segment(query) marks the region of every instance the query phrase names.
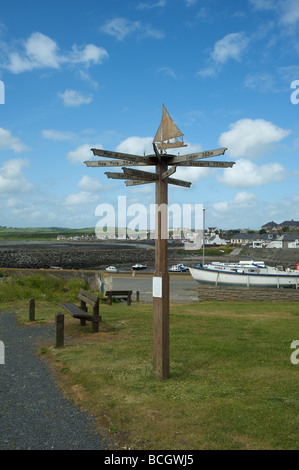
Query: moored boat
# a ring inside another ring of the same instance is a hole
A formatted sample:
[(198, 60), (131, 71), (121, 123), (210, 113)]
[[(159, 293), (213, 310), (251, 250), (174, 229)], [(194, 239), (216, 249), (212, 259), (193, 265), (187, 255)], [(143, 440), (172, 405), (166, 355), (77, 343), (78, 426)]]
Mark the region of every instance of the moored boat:
[(238, 263), (212, 263), (202, 266), (189, 267), (190, 273), (195, 280), (202, 284), (210, 284), (226, 286), (264, 287), (284, 288), (289, 287), (299, 288), (299, 269), (293, 270), (289, 269), (285, 270), (270, 266), (266, 266), (264, 262), (246, 261), (242, 261)]
[(137, 264), (133, 265), (131, 269), (134, 270), (142, 270), (147, 268), (147, 265), (144, 265), (136, 263)]
[(169, 269), (169, 272), (183, 272), (187, 271), (188, 267), (185, 265), (181, 263), (179, 263), (179, 264), (171, 266)]

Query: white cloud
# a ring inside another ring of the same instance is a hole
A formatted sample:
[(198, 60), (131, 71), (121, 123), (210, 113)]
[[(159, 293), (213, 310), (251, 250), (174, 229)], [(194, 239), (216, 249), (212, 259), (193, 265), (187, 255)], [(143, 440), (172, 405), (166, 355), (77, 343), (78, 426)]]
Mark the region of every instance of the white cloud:
[(95, 178), (92, 178), (86, 175), (83, 175), (77, 186), (83, 191), (88, 192), (95, 192), (99, 191), (103, 189), (103, 185), (100, 181)]
[(73, 52), (71, 56), (70, 61), (74, 63), (83, 63), (89, 66), (91, 64), (101, 64), (104, 59), (108, 57), (108, 53), (104, 48), (96, 46), (93, 44), (89, 44), (84, 47), (79, 47), (75, 45), (72, 46)]
[(74, 134), (72, 132), (64, 131), (60, 131), (53, 129), (42, 130), (42, 136), (43, 138), (55, 141), (59, 141), (70, 140), (74, 138)]
[(116, 151), (130, 154), (145, 155), (149, 154), (153, 154), (153, 147), (152, 143), (153, 141), (153, 137), (144, 137), (146, 138), (137, 137), (133, 136), (126, 139), (117, 146)]
[(115, 18), (106, 22), (106, 24), (101, 27), (101, 31), (109, 35), (114, 36), (117, 40), (121, 41), (128, 35), (135, 31), (140, 30), (141, 26), (140, 22), (136, 21), (132, 22), (124, 18)]
[(211, 64), (197, 72), (196, 74), (203, 78), (208, 78), (216, 76), (218, 69), (231, 59), (235, 60), (240, 62), (244, 53), (249, 45), (250, 40), (244, 32), (239, 32), (235, 33), (230, 33), (225, 36), (214, 44), (213, 50), (210, 56), (210, 63)]
[(20, 141), (20, 139), (12, 135), (10, 131), (6, 130), (7, 129), (0, 128), (0, 150), (5, 149), (11, 150), (15, 152), (16, 153), (20, 153), (30, 149), (28, 147)]
[(99, 198), (99, 196), (95, 194), (91, 194), (91, 193), (86, 191), (82, 191), (82, 192), (75, 194), (71, 194), (69, 195), (65, 198), (64, 203), (67, 206), (81, 206), (85, 205), (89, 206), (93, 204), (98, 202)]
[(100, 29), (103, 32), (109, 35), (113, 36), (119, 41), (124, 41), (125, 37), (133, 33), (138, 32), (139, 37), (151, 37), (155, 39), (160, 39), (164, 37), (164, 33), (161, 31), (153, 29), (149, 24), (145, 24), (138, 21), (131, 21), (124, 18), (118, 17), (106, 22)]
[(33, 185), (27, 181), (25, 177), (22, 172), (23, 168), (29, 166), (28, 160), (18, 159), (11, 159), (5, 162), (4, 161), (2, 168), (0, 168), (0, 193), (13, 193), (14, 195), (17, 193), (23, 193), (29, 191), (33, 189)]
[(31, 35), (25, 44), (25, 48), (27, 56), (31, 62), (34, 67), (42, 67), (59, 68), (60, 62), (64, 60), (63, 57), (59, 57), (58, 53), (59, 49), (55, 41), (49, 37), (39, 32), (36, 32)]
[(153, 8), (162, 7), (166, 6), (166, 0), (159, 0), (155, 3), (142, 2), (138, 3), (138, 4), (136, 8), (139, 10), (148, 10)]
[(248, 160), (241, 159), (231, 168), (224, 170), (222, 175), (218, 177), (218, 180), (228, 186), (236, 188), (244, 188), (264, 185), (265, 184), (281, 181), (285, 178), (285, 171), (283, 166), (278, 163), (267, 164), (259, 166)]
[(171, 177), (180, 179), (194, 183), (202, 179), (208, 178), (210, 175), (210, 169), (206, 167), (179, 167), (178, 165), (176, 172)]
[(108, 55), (106, 50), (93, 44), (82, 46), (73, 45), (71, 50), (61, 53), (58, 45), (53, 39), (40, 32), (33, 32), (26, 41), (23, 41), (23, 51), (19, 51), (13, 50), (7, 54), (7, 61), (4, 66), (13, 73), (17, 74), (23, 72), (35, 69), (45, 68), (58, 69), (63, 64), (71, 65), (74, 64), (80, 64), (88, 67), (93, 64), (100, 64)]
[(94, 156), (93, 155), (90, 149), (94, 147), (98, 148), (102, 148), (102, 146), (100, 145), (92, 146), (87, 144), (83, 144), (73, 151), (71, 151), (67, 154), (67, 158), (72, 164), (82, 163), (87, 160)]
[[(258, 200), (257, 196), (253, 193), (243, 191), (236, 194), (232, 200), (219, 202), (214, 203), (212, 207), (214, 212), (214, 215), (218, 217), (227, 217), (228, 214), (234, 214), (240, 220), (242, 212), (244, 216), (244, 209), (248, 209), (256, 207), (258, 204)], [(242, 211), (239, 213), (238, 215), (238, 211)]]
[(299, 20), (299, 5), (298, 0), (284, 0), (281, 4), (281, 15), (280, 20), (282, 24), (287, 25), (294, 26)]
[(58, 95), (62, 98), (64, 106), (69, 107), (75, 107), (79, 106), (83, 104), (89, 104), (92, 100), (92, 95), (88, 94), (89, 95), (85, 94), (85, 95), (80, 92), (75, 90), (68, 89), (63, 93), (58, 93)]
[(269, 146), (280, 141), (289, 135), (291, 131), (280, 128), (272, 123), (261, 119), (242, 119), (230, 125), (230, 130), (221, 134), (219, 140), (220, 146), (227, 147), (231, 157), (241, 157), (245, 156), (250, 157), (255, 157), (260, 155), (269, 150)]
[(241, 60), (241, 57), (249, 42), (249, 38), (242, 32), (238, 33), (231, 33), (225, 36), (220, 40), (215, 43), (213, 52), (212, 53), (212, 59), (218, 64), (222, 64), (226, 62), (230, 59), (233, 59), (239, 61)]

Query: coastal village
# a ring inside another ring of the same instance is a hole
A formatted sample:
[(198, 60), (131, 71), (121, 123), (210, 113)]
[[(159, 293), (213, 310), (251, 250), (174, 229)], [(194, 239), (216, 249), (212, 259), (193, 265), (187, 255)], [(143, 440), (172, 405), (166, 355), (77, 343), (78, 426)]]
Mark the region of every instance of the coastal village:
[[(232, 245), (255, 248), (299, 248), (299, 221), (287, 220), (280, 223), (272, 221), (263, 225), (260, 230), (256, 231), (244, 228), (238, 229), (223, 230), (217, 227), (208, 227), (205, 231), (204, 242), (205, 246), (211, 246)], [(127, 230), (125, 236), (121, 237), (117, 236), (115, 228), (108, 228), (106, 233), (101, 236), (86, 234), (69, 237), (61, 234), (57, 236), (57, 241), (75, 241), (80, 242), (117, 239), (120, 240), (131, 240), (136, 241), (145, 240), (152, 241), (146, 232)], [(192, 244), (194, 241), (194, 230), (185, 228), (180, 236), (175, 230), (175, 233), (170, 230), (169, 239), (169, 244)]]

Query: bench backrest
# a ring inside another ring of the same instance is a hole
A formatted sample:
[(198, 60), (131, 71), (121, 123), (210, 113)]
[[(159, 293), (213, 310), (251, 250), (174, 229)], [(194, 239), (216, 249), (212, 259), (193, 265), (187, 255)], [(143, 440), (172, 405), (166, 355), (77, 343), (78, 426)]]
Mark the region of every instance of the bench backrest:
[(78, 296), (79, 299), (93, 307), (99, 304), (99, 297), (95, 294), (89, 292), (83, 289), (80, 289)]

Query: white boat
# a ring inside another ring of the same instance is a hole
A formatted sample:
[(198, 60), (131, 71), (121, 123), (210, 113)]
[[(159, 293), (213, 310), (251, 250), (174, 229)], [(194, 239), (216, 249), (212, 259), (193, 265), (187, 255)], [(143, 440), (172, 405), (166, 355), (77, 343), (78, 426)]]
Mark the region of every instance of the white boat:
[(187, 271), (188, 267), (185, 265), (181, 263), (179, 263), (179, 264), (171, 266), (169, 269), (169, 272), (183, 272)]
[(133, 265), (131, 269), (134, 270), (142, 270), (147, 268), (147, 265), (144, 265), (136, 263), (137, 264)]
[(277, 288), (284, 287), (292, 287), (299, 288), (299, 269), (294, 270), (288, 269), (285, 270), (270, 266), (266, 266), (264, 262), (252, 261), (242, 261), (238, 263), (211, 263), (206, 265), (200, 266), (189, 267), (189, 271), (194, 279), (201, 284), (210, 284), (226, 286), (264, 287), (273, 287)]

